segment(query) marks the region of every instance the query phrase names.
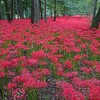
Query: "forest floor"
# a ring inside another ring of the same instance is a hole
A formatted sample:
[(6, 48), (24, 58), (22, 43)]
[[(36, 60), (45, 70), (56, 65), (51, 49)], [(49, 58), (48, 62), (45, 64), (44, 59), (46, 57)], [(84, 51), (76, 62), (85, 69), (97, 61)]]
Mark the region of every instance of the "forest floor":
[(16, 20), (9, 24), (6, 20), (0, 20), (0, 100), (100, 100), (100, 29), (90, 29), (90, 22), (91, 22), (88, 18), (84, 17), (74, 16), (70, 17), (64, 16), (66, 17), (58, 17), (55, 23), (52, 18), (48, 18), (46, 23), (41, 19), (38, 24), (31, 24), (30, 19), (26, 19)]

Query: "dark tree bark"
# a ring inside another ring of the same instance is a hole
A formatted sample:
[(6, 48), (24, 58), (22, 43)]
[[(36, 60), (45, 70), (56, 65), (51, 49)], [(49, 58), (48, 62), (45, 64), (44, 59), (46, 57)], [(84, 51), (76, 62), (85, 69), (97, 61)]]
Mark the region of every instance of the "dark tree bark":
[(22, 4), (22, 0), (16, 0), (18, 1), (17, 5), (18, 3), (18, 9), (19, 15), (21, 19), (24, 18), (23, 9)]
[(97, 13), (91, 26), (91, 28), (99, 28), (100, 15), (100, 6)]
[(56, 19), (56, 0), (54, 0), (54, 22)]
[(18, 18), (19, 20), (19, 15), (18, 6), (18, 2), (19, 1), (15, 0), (16, 2), (16, 10)]
[(38, 22), (40, 19), (41, 18), (40, 13), (40, 4), (39, 0), (32, 0), (31, 11), (31, 22), (34, 23), (38, 23)]
[(32, 0), (31, 3), (31, 22), (33, 25), (34, 21), (34, 0)]
[(7, 16), (8, 22), (10, 23), (12, 21), (11, 16), (10, 8), (9, 5), (9, 1), (8, 0), (4, 0), (5, 8)]
[(15, 19), (14, 18), (14, 0), (11, 0), (11, 20)]
[(36, 6), (37, 10), (36, 13), (37, 11), (37, 23), (39, 21), (41, 17), (40, 8), (40, 1), (38, 0), (36, 0), (37, 8)]
[(44, 0), (44, 21), (46, 22), (47, 21), (46, 14), (46, 0)]
[(98, 0), (93, 0), (93, 11), (92, 20), (92, 24), (93, 22), (96, 14), (97, 4)]
[(52, 8), (50, 11), (51, 19), (53, 17)]
[(0, 2), (0, 21), (2, 18), (2, 12), (1, 1)]
[(42, 4), (41, 0), (39, 0), (40, 8), (40, 14), (41, 20), (43, 18), (43, 14), (41, 13), (43, 13), (42, 8)]

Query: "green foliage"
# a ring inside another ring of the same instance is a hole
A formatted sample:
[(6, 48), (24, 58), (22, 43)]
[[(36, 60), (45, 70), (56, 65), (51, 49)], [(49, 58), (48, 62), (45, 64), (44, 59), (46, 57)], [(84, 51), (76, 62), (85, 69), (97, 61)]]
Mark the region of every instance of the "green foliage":
[(88, 0), (67, 0), (69, 1), (65, 2), (66, 8), (67, 6), (66, 14), (73, 15), (79, 14), (84, 15), (89, 15), (92, 11), (92, 3)]

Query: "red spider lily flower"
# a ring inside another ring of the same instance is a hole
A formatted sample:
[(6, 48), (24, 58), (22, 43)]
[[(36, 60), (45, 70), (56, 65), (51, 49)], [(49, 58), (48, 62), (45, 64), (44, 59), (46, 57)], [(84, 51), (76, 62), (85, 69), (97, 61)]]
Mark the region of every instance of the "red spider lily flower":
[(67, 72), (69, 73), (65, 73), (64, 76), (68, 78), (72, 78), (78, 76), (78, 72)]
[(37, 65), (38, 61), (36, 58), (31, 58), (27, 59), (27, 61), (28, 65), (29, 63), (29, 66)]
[(92, 45), (91, 44), (90, 48), (94, 53), (98, 51), (98, 48)]
[(81, 47), (82, 49), (86, 49), (87, 45), (86, 43), (82, 44)]
[(85, 98), (85, 96), (81, 93), (82, 92), (76, 91), (74, 95), (72, 97), (73, 100), (84, 100)]
[(90, 68), (84, 67), (80, 69), (82, 70), (82, 71), (88, 74), (89, 74), (94, 71), (92, 70), (94, 69)]
[(64, 74), (64, 72), (62, 71), (58, 71), (55, 73), (59, 76), (63, 76)]
[(48, 55), (48, 57), (52, 62), (56, 64), (56, 63), (60, 62), (59, 61), (57, 57), (52, 55)]
[(62, 66), (62, 64), (61, 63), (57, 63), (55, 64), (57, 68), (61, 68)]
[(6, 74), (8, 75), (6, 76), (15, 76), (15, 72), (8, 71)]
[(98, 63), (95, 64), (96, 72), (100, 73), (100, 63), (96, 62)]
[(73, 59), (75, 60), (73, 61), (78, 61), (82, 59), (82, 56), (78, 54), (76, 55), (75, 55)]
[(57, 81), (56, 83), (58, 87), (62, 88), (63, 89), (69, 88), (73, 88), (72, 84), (68, 83), (64, 81)]
[(89, 100), (100, 100), (100, 86), (94, 86), (90, 88), (89, 95)]
[(19, 59), (17, 58), (13, 58), (10, 62), (10, 66), (8, 67), (13, 68), (18, 66)]
[(13, 83), (8, 83), (8, 87), (7, 85), (9, 91), (10, 90), (11, 90), (17, 87), (17, 84)]
[(22, 83), (28, 80), (28, 77), (24, 76), (16, 76), (13, 80), (14, 83)]
[(24, 89), (18, 88), (14, 90), (12, 94), (15, 99), (23, 99), (26, 93)]
[(81, 49), (78, 47), (74, 47), (72, 48), (73, 52), (81, 52)]
[(83, 81), (79, 78), (78, 77), (74, 77), (72, 81), (73, 83), (80, 87), (83, 85)]
[(50, 70), (46, 69), (48, 68), (43, 68), (41, 71), (42, 75), (49, 75), (50, 74)]
[(4, 59), (1, 63), (1, 66), (4, 68), (8, 68), (8, 67), (10, 64), (10, 62), (5, 60)]
[(5, 76), (5, 72), (0, 72), (0, 78), (3, 78)]
[(47, 83), (44, 81), (36, 80), (32, 78), (28, 80), (29, 81), (24, 82), (23, 87), (27, 89), (30, 88), (43, 88), (47, 86)]
[(15, 46), (15, 48), (19, 49), (28, 50), (28, 48), (23, 44), (19, 42), (19, 44), (18, 42)]
[(48, 64), (44, 61), (42, 61), (38, 63), (43, 66), (47, 65)]
[(93, 66), (93, 62), (89, 60), (83, 60), (83, 63), (89, 66)]
[(96, 78), (92, 78), (88, 80), (83, 80), (83, 86), (91, 88), (91, 87), (95, 86), (99, 86), (100, 84), (100, 80), (94, 79)]
[(70, 60), (66, 60), (65, 63), (66, 68), (71, 69), (73, 68), (73, 66)]
[(41, 72), (36, 71), (32, 71), (32, 74), (31, 74), (33, 78), (40, 79), (43, 77)]
[(38, 50), (40, 51), (33, 52), (32, 55), (33, 58), (37, 58), (41, 59), (45, 57), (45, 53), (44, 50)]
[(84, 95), (80, 92), (75, 90), (72, 85), (66, 82), (59, 82), (59, 81), (56, 83), (58, 86), (59, 87), (63, 90), (63, 96), (66, 98), (64, 99), (73, 100), (84, 100)]
[(24, 61), (28, 58), (25, 56), (21, 56), (19, 59), (19, 61)]

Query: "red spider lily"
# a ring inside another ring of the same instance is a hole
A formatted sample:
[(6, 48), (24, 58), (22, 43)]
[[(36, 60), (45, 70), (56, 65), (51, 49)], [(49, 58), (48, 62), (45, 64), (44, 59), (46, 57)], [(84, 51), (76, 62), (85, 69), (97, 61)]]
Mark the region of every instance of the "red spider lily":
[(23, 87), (27, 89), (30, 88), (43, 88), (47, 86), (47, 83), (45, 81), (41, 81), (32, 79), (27, 80), (29, 81), (24, 82)]
[(83, 60), (83, 63), (89, 65), (89, 66), (93, 66), (93, 62), (89, 60)]
[(96, 72), (99, 72), (100, 74), (100, 63), (96, 62), (98, 63), (95, 64)]
[(82, 44), (81, 47), (82, 49), (86, 49), (87, 45), (86, 43)]
[(94, 86), (90, 88), (89, 95), (89, 100), (100, 100), (100, 87), (98, 86)]
[(29, 65), (30, 66), (36, 65), (38, 62), (39, 61), (35, 58), (30, 58), (26, 60), (28, 61), (27, 62)]
[(94, 71), (92, 70), (94, 69), (90, 68), (84, 67), (80, 69), (82, 70), (82, 71), (88, 74), (89, 74)]
[(45, 57), (45, 53), (44, 50), (38, 50), (40, 51), (33, 52), (32, 55), (33, 58), (40, 58), (38, 59), (43, 58)]
[(41, 72), (43, 76), (44, 75), (49, 75), (50, 73), (50, 71), (48, 69), (44, 68), (43, 68)]
[(71, 49), (75, 52), (81, 52), (81, 49), (78, 47), (74, 47)]
[(64, 72), (61, 70), (59, 70), (55, 73), (59, 76), (64, 76)]
[(64, 74), (64, 76), (68, 78), (72, 78), (78, 76), (78, 72), (76, 72), (72, 71), (74, 72), (69, 72)]
[(5, 72), (0, 72), (0, 78), (3, 78), (5, 76)]
[(9, 83), (8, 86), (8, 90), (11, 90), (17, 87), (17, 84), (13, 83)]
[(73, 66), (70, 60), (66, 60), (65, 63), (66, 68), (71, 69), (73, 68)]
[(79, 55), (75, 55), (74, 57), (74, 61), (78, 61), (82, 59), (82, 56), (78, 54)]
[(32, 71), (32, 76), (36, 79), (42, 79), (43, 76), (41, 72), (36, 71)]
[(26, 93), (24, 89), (18, 88), (14, 90), (12, 94), (15, 99), (23, 99), (25, 95), (25, 93)]

